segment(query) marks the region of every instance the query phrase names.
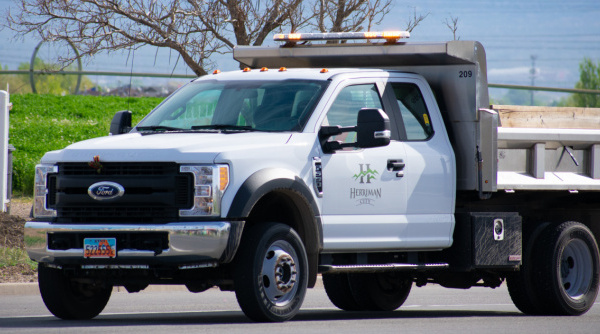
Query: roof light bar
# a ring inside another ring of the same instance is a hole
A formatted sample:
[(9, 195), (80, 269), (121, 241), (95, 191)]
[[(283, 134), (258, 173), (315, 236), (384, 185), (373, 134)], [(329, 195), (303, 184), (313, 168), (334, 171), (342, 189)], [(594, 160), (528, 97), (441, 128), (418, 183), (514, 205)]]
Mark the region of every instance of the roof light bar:
[(292, 42), (305, 41), (315, 41), (338, 40), (365, 39), (365, 40), (372, 39), (385, 39), (388, 41), (395, 41), (402, 38), (409, 38), (411, 34), (407, 31), (389, 31), (385, 32), (350, 32), (328, 33), (301, 33), (279, 34), (275, 34), (273, 38), (276, 41)]

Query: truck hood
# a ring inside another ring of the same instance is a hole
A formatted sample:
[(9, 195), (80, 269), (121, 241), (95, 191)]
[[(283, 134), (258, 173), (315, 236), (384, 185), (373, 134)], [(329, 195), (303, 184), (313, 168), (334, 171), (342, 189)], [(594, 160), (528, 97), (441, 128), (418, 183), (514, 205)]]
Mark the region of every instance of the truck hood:
[(146, 134), (135, 133), (103, 137), (83, 141), (72, 144), (63, 149), (46, 153), (42, 159), (42, 163), (73, 162), (91, 161), (94, 156), (99, 156), (101, 161), (109, 162), (140, 161), (171, 161), (179, 163), (213, 163), (218, 154), (226, 152), (244, 150), (258, 150), (264, 152), (276, 146), (280, 147), (289, 141), (291, 133), (237, 132), (235, 133), (168, 133)]

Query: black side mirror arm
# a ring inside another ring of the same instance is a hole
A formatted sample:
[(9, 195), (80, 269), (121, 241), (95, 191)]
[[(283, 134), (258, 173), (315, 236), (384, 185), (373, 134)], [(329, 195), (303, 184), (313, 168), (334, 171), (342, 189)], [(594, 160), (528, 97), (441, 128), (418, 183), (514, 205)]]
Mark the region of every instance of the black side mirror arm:
[(354, 143), (343, 143), (339, 141), (327, 141), (332, 136), (338, 135), (347, 132), (351, 132), (356, 131), (357, 127), (355, 126), (351, 127), (331, 126), (322, 126), (319, 132), (319, 137), (320, 143), (324, 153), (335, 153), (335, 151), (340, 150), (346, 147), (354, 147), (357, 145)]

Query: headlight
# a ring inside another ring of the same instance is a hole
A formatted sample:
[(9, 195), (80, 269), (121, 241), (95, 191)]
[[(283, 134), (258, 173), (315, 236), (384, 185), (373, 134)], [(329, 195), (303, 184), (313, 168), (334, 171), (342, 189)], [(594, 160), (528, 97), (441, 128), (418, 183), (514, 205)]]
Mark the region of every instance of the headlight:
[(56, 211), (48, 208), (47, 204), (48, 196), (48, 174), (58, 173), (58, 166), (41, 164), (36, 166), (35, 173), (34, 203), (34, 217), (39, 218), (49, 218), (56, 217)]
[(194, 180), (194, 204), (191, 209), (183, 210), (179, 210), (180, 217), (204, 216), (220, 216), (221, 199), (223, 194), (229, 183), (229, 167), (226, 165), (184, 165), (180, 167), (180, 172), (185, 173), (192, 173)]

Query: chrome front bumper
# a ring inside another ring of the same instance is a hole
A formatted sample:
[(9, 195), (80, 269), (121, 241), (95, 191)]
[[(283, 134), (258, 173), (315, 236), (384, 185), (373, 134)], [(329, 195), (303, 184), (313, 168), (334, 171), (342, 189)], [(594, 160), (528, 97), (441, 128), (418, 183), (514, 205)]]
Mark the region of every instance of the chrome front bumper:
[(90, 259), (84, 259), (82, 248), (62, 250), (48, 249), (48, 234), (58, 232), (83, 234), (93, 232), (117, 233), (156, 232), (168, 232), (169, 248), (158, 254), (153, 251), (146, 250), (126, 249), (118, 250), (116, 258), (108, 260), (114, 264), (126, 263), (145, 264), (156, 263), (189, 264), (203, 262), (211, 262), (215, 265), (219, 263), (228, 263), (233, 259), (241, 238), (244, 222), (239, 220), (232, 222), (178, 222), (156, 225), (128, 224), (55, 224), (47, 222), (27, 222), (25, 226), (25, 243), (28, 254), (31, 259), (37, 262), (53, 264), (74, 263), (84, 264), (89, 263)]

